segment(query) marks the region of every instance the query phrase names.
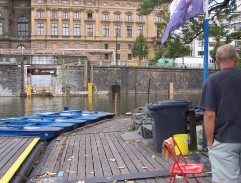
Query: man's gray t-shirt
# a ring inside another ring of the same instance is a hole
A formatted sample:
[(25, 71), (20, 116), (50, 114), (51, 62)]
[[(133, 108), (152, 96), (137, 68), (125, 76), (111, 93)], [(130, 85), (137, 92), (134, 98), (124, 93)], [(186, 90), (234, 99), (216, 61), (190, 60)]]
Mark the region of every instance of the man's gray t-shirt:
[(203, 92), (200, 101), (199, 107), (205, 110), (210, 110), (216, 112), (216, 122), (215, 126), (214, 139), (220, 142), (227, 143), (241, 143), (241, 70), (234, 68), (228, 68), (220, 71), (210, 76), (206, 84), (205, 84)]

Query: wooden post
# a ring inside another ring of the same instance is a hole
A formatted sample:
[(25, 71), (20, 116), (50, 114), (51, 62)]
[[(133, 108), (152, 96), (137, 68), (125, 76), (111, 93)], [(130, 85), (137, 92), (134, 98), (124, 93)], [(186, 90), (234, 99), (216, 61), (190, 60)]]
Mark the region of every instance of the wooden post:
[(174, 86), (173, 82), (170, 82), (169, 85), (168, 89), (169, 91), (168, 90), (169, 95), (169, 99), (173, 99), (174, 97)]
[(192, 108), (190, 109), (189, 110), (189, 119), (190, 135), (190, 150), (197, 150), (197, 142), (196, 127), (195, 112), (196, 111)]
[(23, 60), (21, 62), (21, 95), (20, 93), (21, 97), (26, 97), (27, 95), (25, 89), (25, 76), (24, 61), (24, 57)]

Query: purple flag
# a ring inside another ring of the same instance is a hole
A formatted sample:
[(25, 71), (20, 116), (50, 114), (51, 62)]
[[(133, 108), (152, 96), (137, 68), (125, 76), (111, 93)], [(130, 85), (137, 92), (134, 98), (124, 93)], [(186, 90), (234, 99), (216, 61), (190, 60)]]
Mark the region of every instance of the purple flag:
[(169, 33), (177, 29), (183, 25), (186, 21), (199, 14), (204, 12), (203, 7), (203, 0), (178, 0), (176, 8), (173, 10), (173, 14), (171, 15), (170, 20), (167, 26), (164, 34), (162, 38), (162, 45), (165, 43), (168, 37)]

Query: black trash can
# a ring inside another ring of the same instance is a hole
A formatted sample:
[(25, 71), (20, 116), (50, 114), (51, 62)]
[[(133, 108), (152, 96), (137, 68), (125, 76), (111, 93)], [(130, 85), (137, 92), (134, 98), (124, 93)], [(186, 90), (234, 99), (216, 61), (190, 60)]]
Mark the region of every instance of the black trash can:
[(162, 151), (162, 145), (164, 140), (174, 135), (175, 134), (183, 134), (187, 133), (187, 109), (190, 102), (185, 100), (161, 100), (154, 104), (149, 105), (149, 109), (153, 120), (153, 129), (152, 127), (153, 135), (153, 140), (154, 146), (158, 153)]

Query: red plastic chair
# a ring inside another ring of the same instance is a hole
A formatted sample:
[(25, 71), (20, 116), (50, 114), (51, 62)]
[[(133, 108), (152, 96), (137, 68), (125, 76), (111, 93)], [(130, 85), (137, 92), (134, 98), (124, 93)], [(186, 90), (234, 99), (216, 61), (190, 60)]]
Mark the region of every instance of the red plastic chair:
[[(195, 174), (199, 174), (203, 173), (204, 169), (204, 164), (191, 164), (187, 163), (187, 162), (180, 149), (175, 140), (173, 139), (173, 148), (171, 145), (164, 141), (164, 146), (168, 149), (169, 155), (170, 153), (172, 157), (174, 161), (174, 162), (173, 166), (169, 169), (170, 177), (170, 183), (175, 182), (176, 178), (176, 175), (182, 175), (186, 182), (188, 183), (187, 174), (192, 174), (195, 179), (196, 182), (198, 183), (198, 180)], [(181, 154), (177, 155), (175, 154), (174, 149), (176, 146), (180, 153)], [(179, 163), (182, 157), (184, 163)]]

